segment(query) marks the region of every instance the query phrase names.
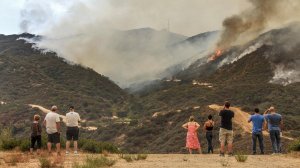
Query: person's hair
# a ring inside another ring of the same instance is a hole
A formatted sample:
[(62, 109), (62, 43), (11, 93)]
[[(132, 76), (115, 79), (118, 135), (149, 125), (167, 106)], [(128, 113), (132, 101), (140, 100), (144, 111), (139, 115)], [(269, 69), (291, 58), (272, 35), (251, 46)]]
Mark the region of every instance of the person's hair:
[(38, 115), (34, 115), (33, 119), (35, 120), (33, 121), (39, 121), (40, 120), (40, 116)]
[(210, 120), (214, 117), (212, 115), (208, 115), (208, 119)]
[(271, 106), (270, 108), (270, 112), (275, 112), (276, 111), (274, 106)]
[(57, 110), (57, 106), (53, 105), (51, 108), (51, 111), (56, 111)]
[(69, 108), (70, 109), (74, 109), (74, 106), (71, 105)]
[(260, 108), (256, 108), (254, 109), (255, 113), (259, 113), (260, 110), (258, 109)]
[(226, 101), (224, 105), (227, 109), (228, 108), (230, 107), (230, 102)]
[(189, 121), (191, 122), (195, 121), (195, 120), (194, 116), (190, 116)]

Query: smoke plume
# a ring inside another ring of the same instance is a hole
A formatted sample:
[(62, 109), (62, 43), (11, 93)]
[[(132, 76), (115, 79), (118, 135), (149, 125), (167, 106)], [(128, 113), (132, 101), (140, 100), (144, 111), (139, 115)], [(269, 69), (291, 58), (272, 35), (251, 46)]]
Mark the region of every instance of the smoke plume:
[(217, 44), (217, 48), (226, 49), (233, 45), (242, 44), (251, 40), (257, 37), (258, 35), (267, 30), (278, 27), (290, 22), (299, 20), (300, 12), (299, 13), (300, 5), (300, 1), (288, 0), (248, 0), (253, 6), (237, 15), (234, 15), (228, 18), (223, 21), (223, 32), (220, 40)]
[[(45, 0), (41, 0), (40, 4), (38, 0), (30, 0), (42, 5), (45, 4), (49, 7), (44, 7), (27, 5), (22, 15), (24, 19), (23, 26), (23, 30), (31, 32), (33, 28), (38, 29), (40, 33), (44, 38), (36, 44), (40, 48), (46, 49), (57, 52), (60, 56), (65, 58), (70, 61), (92, 68), (96, 71), (109, 77), (120, 85), (124, 87), (131, 83), (147, 80), (151, 80), (157, 78), (156, 74), (171, 66), (198, 54), (204, 49), (201, 45), (199, 48), (187, 47), (182, 47), (175, 54), (170, 52), (170, 46), (187, 38), (187, 35), (192, 35), (221, 28), (221, 21), (227, 16), (240, 12), (240, 6), (246, 6), (249, 4), (239, 0), (228, 0), (228, 2), (222, 5), (223, 0), (204, 1), (194, 0), (176, 0), (166, 0), (162, 1), (156, 0), (94, 0), (86, 1), (74, 0), (68, 6), (63, 15), (55, 14), (58, 5), (59, 9), (66, 0), (55, 0), (50, 2)], [(207, 43), (213, 47), (216, 41), (214, 36), (214, 39), (207, 38)], [(213, 22), (208, 16), (214, 15)], [(169, 33), (171, 32), (178, 32), (181, 34)], [(145, 28), (142, 27), (151, 27), (157, 29)], [(233, 10), (224, 10), (230, 8)], [(59, 19), (52, 19), (58, 17)]]

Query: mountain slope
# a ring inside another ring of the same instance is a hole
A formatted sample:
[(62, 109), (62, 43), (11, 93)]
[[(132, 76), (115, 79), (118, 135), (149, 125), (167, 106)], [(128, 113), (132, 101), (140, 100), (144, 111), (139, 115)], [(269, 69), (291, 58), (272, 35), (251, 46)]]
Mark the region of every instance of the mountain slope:
[(22, 117), (30, 119), (33, 112), (31, 111), (27, 112), (26, 104), (36, 104), (48, 107), (54, 104), (58, 105), (60, 111), (66, 111), (69, 105), (74, 105), (82, 114), (83, 118), (91, 118), (95, 119), (104, 116), (110, 116), (114, 112), (121, 111), (125, 108), (127, 100), (127, 95), (124, 91), (111, 81), (107, 77), (100, 75), (91, 69), (76, 65), (71, 65), (61, 58), (57, 57), (55, 53), (48, 53), (44, 54), (40, 51), (32, 49), (32, 44), (27, 43), (23, 40), (17, 38), (24, 37), (30, 38), (35, 36), (28, 34), (18, 35), (0, 36), (0, 88), (0, 100), (7, 104), (0, 105), (1, 117), (1, 123), (12, 116), (11, 119), (17, 121)]

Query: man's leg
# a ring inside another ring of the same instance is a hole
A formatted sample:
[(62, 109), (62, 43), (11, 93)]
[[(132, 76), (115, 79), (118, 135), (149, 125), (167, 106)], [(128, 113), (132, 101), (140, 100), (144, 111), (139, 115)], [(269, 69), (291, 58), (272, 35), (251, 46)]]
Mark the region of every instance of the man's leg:
[(228, 152), (231, 156), (233, 153), (233, 132), (232, 130), (228, 131), (227, 135), (228, 134), (227, 136), (229, 137), (227, 137), (228, 147)]
[(252, 150), (253, 150), (252, 154), (256, 154), (256, 148), (257, 134), (256, 133), (252, 133)]
[(60, 133), (56, 132), (58, 133), (55, 133), (55, 137), (56, 149), (57, 155), (60, 155)]
[(52, 143), (50, 142), (47, 143), (48, 152), (51, 153), (51, 149)]
[(68, 139), (66, 142), (66, 152), (69, 152), (70, 145), (70, 141)]
[(280, 131), (276, 131), (275, 136), (276, 139), (277, 153), (281, 153), (281, 142)]
[(223, 156), (224, 154), (225, 142), (226, 136), (224, 132), (224, 129), (221, 128), (219, 132), (219, 136), (220, 146), (220, 155)]
[(263, 134), (261, 131), (258, 135), (259, 144), (260, 148), (261, 154), (264, 154), (264, 145), (263, 138)]
[(56, 143), (56, 150), (58, 155), (60, 155), (60, 143)]
[(76, 141), (74, 141), (74, 151), (78, 151), (78, 142)]
[(275, 131), (274, 130), (270, 130), (270, 136), (272, 147), (273, 153), (277, 153), (277, 147), (276, 142)]

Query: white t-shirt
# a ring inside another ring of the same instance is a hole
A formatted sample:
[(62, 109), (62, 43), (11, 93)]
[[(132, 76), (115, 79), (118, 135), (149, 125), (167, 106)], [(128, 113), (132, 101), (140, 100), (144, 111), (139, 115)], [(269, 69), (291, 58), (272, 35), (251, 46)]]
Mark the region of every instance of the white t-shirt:
[(78, 127), (78, 122), (80, 121), (80, 117), (78, 113), (76, 112), (68, 112), (66, 115), (66, 126), (69, 127)]
[(49, 112), (49, 114), (48, 112), (44, 120), (46, 121), (46, 131), (48, 134), (52, 134), (58, 132), (56, 125), (57, 122), (60, 122), (60, 119), (58, 114), (53, 112)]

